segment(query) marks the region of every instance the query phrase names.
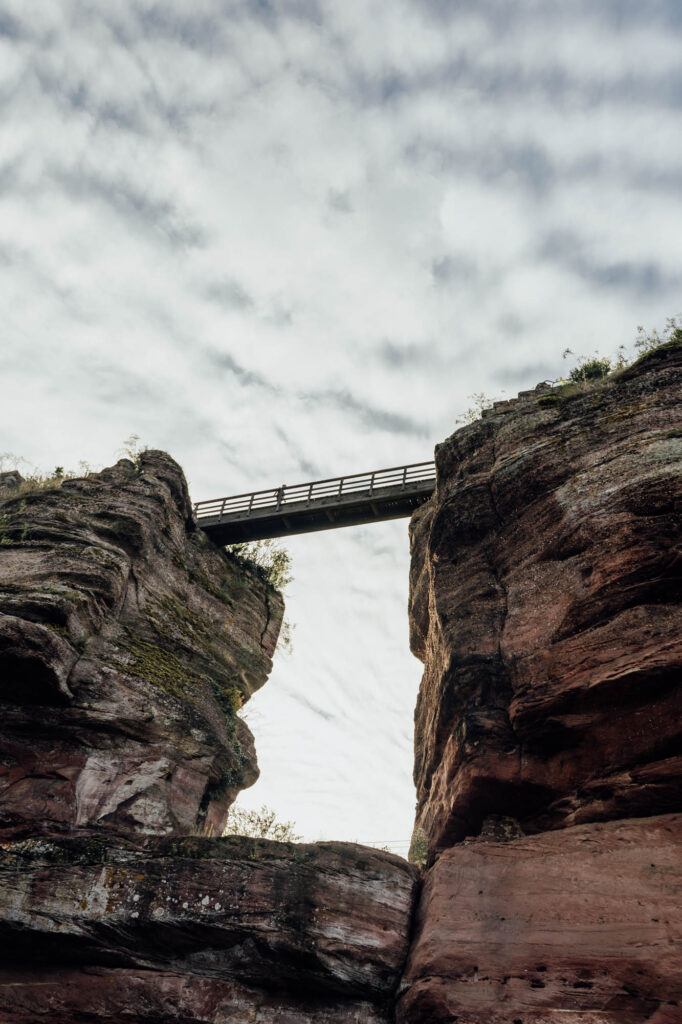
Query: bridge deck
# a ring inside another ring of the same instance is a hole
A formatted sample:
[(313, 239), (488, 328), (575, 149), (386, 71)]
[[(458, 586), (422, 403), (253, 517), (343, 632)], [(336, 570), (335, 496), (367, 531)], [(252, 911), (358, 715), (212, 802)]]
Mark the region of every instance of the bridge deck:
[(199, 526), (219, 545), (271, 538), (386, 520), (408, 516), (429, 498), (435, 486), (435, 466), (433, 461), (371, 472), (266, 490), (196, 503), (195, 510)]

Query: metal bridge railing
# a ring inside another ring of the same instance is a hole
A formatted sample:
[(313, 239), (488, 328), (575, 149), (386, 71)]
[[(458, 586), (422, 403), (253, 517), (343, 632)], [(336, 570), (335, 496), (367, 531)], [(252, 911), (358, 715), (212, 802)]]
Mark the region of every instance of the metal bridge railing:
[(390, 489), (400, 491), (411, 485), (435, 480), (435, 463), (430, 461), (410, 465), (322, 480), (198, 502), (194, 507), (198, 520), (240, 514), (247, 518), (250, 514), (268, 510), (277, 511), (293, 504), (306, 506), (321, 498), (339, 498), (356, 493), (365, 493), (371, 497), (373, 493)]

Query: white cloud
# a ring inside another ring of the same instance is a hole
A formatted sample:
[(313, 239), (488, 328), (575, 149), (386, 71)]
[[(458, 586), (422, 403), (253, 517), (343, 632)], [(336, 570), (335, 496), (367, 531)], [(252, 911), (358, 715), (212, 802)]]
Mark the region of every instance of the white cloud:
[[(682, 19), (673, 0), (640, 5), (481, 0), (458, 3), (285, 0), (278, 5), (240, 0), (121, 0), (26, 4), (7, 0), (0, 15), (0, 91), (5, 109), (0, 157), (0, 310), (3, 321), (2, 446), (43, 465), (108, 462), (130, 431), (179, 458), (197, 498), (429, 458), (434, 443), (451, 432), (469, 394), (526, 387), (563, 371), (562, 349), (611, 351), (643, 322), (652, 326), (679, 309), (682, 79), (678, 64)], [(272, 802), (315, 834), (367, 838), (368, 808), (381, 807), (386, 831), (406, 833), (412, 808), (408, 738), (419, 669), (406, 650), (407, 543), (404, 523), (296, 539), (291, 615), (298, 621), (295, 656), (279, 665), (263, 694), (257, 741), (265, 771), (253, 798)]]

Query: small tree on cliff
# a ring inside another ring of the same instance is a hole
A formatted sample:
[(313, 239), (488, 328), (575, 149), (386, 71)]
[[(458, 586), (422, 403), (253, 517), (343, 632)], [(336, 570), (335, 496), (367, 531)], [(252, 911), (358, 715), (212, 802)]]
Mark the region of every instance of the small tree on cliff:
[(295, 823), (291, 821), (278, 822), (276, 812), (265, 805), (261, 806), (260, 810), (251, 810), (240, 808), (235, 805), (230, 809), (228, 822), (224, 832), (225, 836), (234, 835), (268, 839), (281, 842), (299, 842), (302, 837), (294, 832)]
[(271, 538), (247, 543), (231, 545), (226, 548), (227, 553), (242, 565), (253, 572), (262, 579), (276, 589), (280, 591), (292, 581), (291, 568), (291, 557), (286, 549), (277, 544)]
[(408, 855), (409, 862), (414, 864), (421, 868), (425, 868), (428, 854), (428, 838), (424, 829), (420, 826), (415, 825), (410, 844)]

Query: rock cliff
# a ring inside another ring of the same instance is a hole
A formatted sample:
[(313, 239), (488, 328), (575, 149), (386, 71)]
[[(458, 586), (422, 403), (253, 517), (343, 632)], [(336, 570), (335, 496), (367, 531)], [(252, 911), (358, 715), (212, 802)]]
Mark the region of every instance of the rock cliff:
[(0, 1024), (70, 1024), (76, 1022), (259, 1024), (386, 1024), (392, 1018), (392, 999), (405, 961), (417, 872), (400, 858), (347, 844), (293, 845), (220, 836), (233, 797), (258, 776), (252, 736), (236, 711), (267, 678), (283, 614), (282, 596), (211, 543), (195, 525), (182, 471), (165, 453), (147, 452), (135, 463), (124, 460), (109, 470), (52, 488), (28, 490), (16, 473), (0, 479)]
[(0, 848), (0, 944), (5, 952), (0, 967), (0, 1021), (59, 1023), (86, 1020), (229, 1022), (382, 1024), (406, 956), (415, 871), (401, 858), (344, 843), (288, 844), (242, 838), (109, 840), (101, 837), (21, 840)]
[(456, 1021), (466, 1024), (563, 1024), (567, 1021), (583, 1024), (679, 1024), (682, 1019), (682, 814), (569, 827), (507, 842), (492, 839), (461, 843), (443, 852), (427, 874), (419, 909), (416, 932), (402, 986), (397, 1024), (432, 1024)]
[(195, 528), (185, 480), (177, 463), (161, 452), (144, 452), (136, 465), (126, 459), (101, 473), (45, 489), (22, 489), (19, 478), (4, 482), (0, 496), (0, 836), (33, 835), (89, 827), (157, 834), (221, 833), (230, 804), (240, 790), (254, 781), (258, 773), (251, 733), (235, 711), (267, 679), (283, 613), (281, 596), (220, 552)]
[(567, 1019), (594, 1024), (682, 1020), (682, 530), (682, 347), (671, 343), (625, 370), (592, 384), (537, 389), (501, 404), (436, 447), (437, 492), (411, 520), (411, 646), (425, 667), (415, 714), (415, 768), (417, 827), (428, 843), (431, 860), (400, 1004), (399, 1021), (549, 1024)]
[(682, 524), (682, 346), (669, 344), (618, 374), (588, 386), (540, 387), (494, 409), (438, 446), (436, 494), (411, 520), (411, 648), (425, 663), (415, 717), (416, 828), (429, 850), (420, 894), (416, 869), (393, 855), (342, 843), (288, 844), (217, 836), (234, 795), (258, 773), (251, 736), (235, 711), (267, 677), (283, 611), (281, 596), (212, 545), (195, 526), (182, 472), (169, 457), (156, 451), (56, 489), (27, 490), (15, 473), (0, 478), (0, 1024), (103, 1022), (202, 1024), (576, 1024), (682, 1024)]

